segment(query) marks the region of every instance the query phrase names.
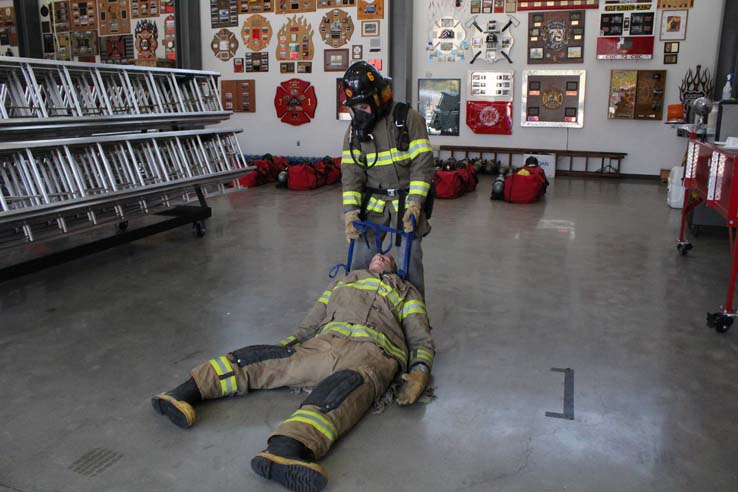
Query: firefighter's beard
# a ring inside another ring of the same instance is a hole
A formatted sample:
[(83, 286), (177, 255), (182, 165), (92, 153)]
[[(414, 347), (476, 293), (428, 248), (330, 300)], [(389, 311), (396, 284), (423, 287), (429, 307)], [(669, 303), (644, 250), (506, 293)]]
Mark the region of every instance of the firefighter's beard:
[(358, 137), (361, 142), (366, 142), (370, 140), (375, 121), (374, 114), (361, 110), (354, 110), (352, 117), (352, 125), (357, 134)]

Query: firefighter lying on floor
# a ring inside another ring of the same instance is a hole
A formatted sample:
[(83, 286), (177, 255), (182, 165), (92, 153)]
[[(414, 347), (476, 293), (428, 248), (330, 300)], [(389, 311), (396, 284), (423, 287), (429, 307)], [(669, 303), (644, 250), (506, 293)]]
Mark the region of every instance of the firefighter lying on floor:
[(381, 398), (394, 379), (400, 374), (402, 381), (397, 398), (399, 405), (413, 405), (426, 388), (435, 355), (425, 305), (419, 292), (413, 285), (396, 275), (397, 268), (393, 256), (377, 254), (372, 259), (368, 270), (351, 271), (341, 279), (333, 281), (309, 312), (294, 335), (275, 345), (248, 346), (208, 361), (194, 368), (190, 379), (172, 391), (155, 396), (152, 400), (154, 409), (180, 427), (189, 428), (195, 423), (194, 404), (203, 400), (246, 394), (251, 390), (284, 387), (315, 387), (299, 408), (271, 434), (266, 450), (256, 455), (251, 462), (252, 469), (262, 477), (273, 480), (293, 491), (319, 491), (325, 487), (327, 476), (324, 468), (317, 463), (337, 440), (354, 426), (377, 399)]

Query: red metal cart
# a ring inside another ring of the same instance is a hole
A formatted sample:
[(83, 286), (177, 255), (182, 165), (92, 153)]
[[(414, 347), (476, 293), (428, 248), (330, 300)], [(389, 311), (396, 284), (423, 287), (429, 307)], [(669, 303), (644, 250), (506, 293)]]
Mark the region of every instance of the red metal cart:
[(738, 314), (734, 307), (734, 297), (736, 278), (738, 271), (738, 242), (736, 238), (736, 228), (738, 224), (738, 153), (724, 150), (712, 144), (691, 140), (688, 145), (684, 179), (685, 193), (680, 232), (677, 247), (681, 255), (686, 255), (693, 245), (685, 240), (685, 229), (687, 214), (704, 201), (707, 207), (714, 208), (725, 220), (729, 233), (729, 242), (731, 257), (731, 265), (726, 300), (720, 311), (707, 314), (707, 324), (721, 333), (727, 332)]

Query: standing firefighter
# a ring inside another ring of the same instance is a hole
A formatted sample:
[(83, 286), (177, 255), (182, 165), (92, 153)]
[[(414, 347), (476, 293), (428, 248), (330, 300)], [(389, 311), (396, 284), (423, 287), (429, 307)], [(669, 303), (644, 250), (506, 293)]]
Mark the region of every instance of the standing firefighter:
[(152, 399), (153, 408), (180, 427), (187, 428), (196, 423), (194, 405), (202, 400), (246, 394), (253, 390), (283, 387), (315, 387), (298, 409), (276, 428), (268, 441), (268, 449), (252, 458), (251, 466), (256, 473), (297, 492), (318, 492), (326, 486), (327, 473), (316, 461), (321, 459), (336, 441), (359, 421), (375, 400), (381, 398), (394, 379), (401, 375), (402, 380), (397, 399), (402, 406), (414, 403), (426, 388), (435, 355), (425, 305), (417, 289), (396, 275), (396, 265), (391, 255), (376, 254), (372, 259), (368, 270), (355, 270), (330, 284), (310, 311), (294, 335), (282, 340), (281, 345), (260, 345), (248, 346), (210, 360), (194, 368), (190, 379), (170, 392), (159, 394)]
[[(432, 203), (431, 186), (435, 172), (433, 154), (423, 117), (405, 103), (393, 103), (391, 86), (372, 65), (363, 61), (353, 64), (343, 76), (343, 88), (346, 98), (345, 104), (351, 110), (352, 122), (344, 138), (342, 160), (343, 203), (347, 240), (360, 238), (353, 222), (359, 219), (412, 232), (412, 216), (417, 222), (416, 237), (412, 245), (408, 280), (424, 294), (424, 278), (422, 260), (421, 238), (430, 232), (429, 216)], [(372, 229), (367, 234), (368, 248), (361, 239), (355, 251), (352, 268), (366, 268), (376, 249)]]

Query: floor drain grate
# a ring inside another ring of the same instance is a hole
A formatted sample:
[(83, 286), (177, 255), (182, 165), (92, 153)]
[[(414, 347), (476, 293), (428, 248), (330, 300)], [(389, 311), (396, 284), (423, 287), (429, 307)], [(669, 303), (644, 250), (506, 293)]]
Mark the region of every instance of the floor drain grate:
[(78, 474), (89, 477), (94, 477), (99, 475), (104, 472), (123, 457), (123, 454), (108, 449), (100, 448), (95, 448), (85, 453), (68, 468)]

